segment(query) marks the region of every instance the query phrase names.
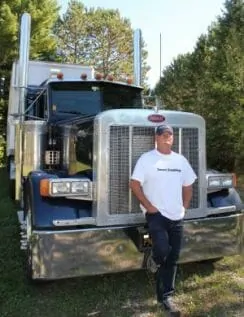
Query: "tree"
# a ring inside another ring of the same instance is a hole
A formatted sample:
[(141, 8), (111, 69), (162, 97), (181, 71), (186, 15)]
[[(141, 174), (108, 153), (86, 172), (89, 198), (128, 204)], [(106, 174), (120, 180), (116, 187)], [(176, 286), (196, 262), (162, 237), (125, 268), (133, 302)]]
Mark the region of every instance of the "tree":
[[(95, 9), (93, 8), (87, 9), (80, 1), (74, 0), (69, 3), (69, 7), (63, 17), (58, 23), (55, 29), (59, 44), (62, 52), (60, 60), (75, 63), (88, 64), (93, 66), (97, 71), (102, 73), (105, 77), (110, 74), (117, 78), (121, 76), (131, 76), (133, 72), (133, 46), (132, 42), (133, 32), (129, 20), (121, 17), (119, 11), (99, 8)], [(146, 74), (149, 69), (146, 63), (147, 52), (144, 48), (142, 57), (143, 67), (143, 77), (144, 83), (146, 78)], [(143, 47), (145, 47), (144, 41), (142, 41)]]
[[(26, 1), (18, 0), (3, 0), (0, 4), (0, 44), (1, 42), (0, 51), (0, 78), (5, 76), (5, 88), (9, 87), (9, 81), (12, 62), (18, 56), (19, 36), (19, 26), (21, 15), (25, 12), (30, 13), (32, 19), (31, 32), (31, 46), (30, 57), (33, 59), (51, 59), (56, 52), (56, 41), (54, 36), (52, 36), (52, 31), (53, 25), (56, 21), (58, 16), (58, 8), (56, 0), (24, 0)], [(2, 136), (5, 132), (5, 127), (7, 107), (8, 92), (6, 88), (4, 96), (0, 96), (0, 133)], [(4, 142), (0, 139), (0, 153)]]
[(59, 18), (54, 28), (54, 32), (57, 37), (60, 59), (63, 62), (78, 64), (85, 64), (87, 60), (86, 57), (86, 48), (88, 44), (89, 39), (87, 39), (87, 18), (86, 9), (82, 3), (75, 0), (71, 0), (68, 7), (66, 12), (63, 16), (63, 18)]
[(0, 36), (1, 47), (0, 52), (0, 68), (5, 67), (9, 68), (12, 63), (13, 59), (17, 57), (18, 51), (18, 43), (19, 26), (21, 15), (25, 12), (30, 13), (32, 21), (31, 30), (31, 50), (30, 54), (31, 58), (36, 59), (36, 58), (41, 59), (45, 58), (49, 55), (55, 53), (56, 47), (56, 43), (55, 38), (51, 35), (52, 27), (58, 16), (58, 8), (56, 0), (38, 0), (40, 1), (30, 0), (23, 1), (17, 0), (12, 0), (8, 1), (3, 1), (0, 5), (0, 27), (1, 31)]
[(188, 111), (192, 111), (201, 115), (206, 119), (207, 127), (207, 146), (208, 162), (211, 167), (222, 169), (234, 170), (241, 170), (244, 160), (244, 134), (243, 130), (244, 116), (244, 41), (243, 37), (244, 31), (244, 5), (243, 0), (228, 0), (225, 4), (225, 11), (209, 29), (207, 34), (200, 36), (192, 53), (177, 57), (174, 61), (163, 73), (163, 77), (156, 87), (156, 91), (166, 103), (168, 108), (172, 109), (179, 108)]

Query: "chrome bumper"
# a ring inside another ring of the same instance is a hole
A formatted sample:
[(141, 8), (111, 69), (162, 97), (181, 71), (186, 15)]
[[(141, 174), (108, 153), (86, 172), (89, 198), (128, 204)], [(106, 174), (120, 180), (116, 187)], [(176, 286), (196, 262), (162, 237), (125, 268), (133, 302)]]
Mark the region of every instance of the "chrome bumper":
[[(144, 252), (139, 252), (129, 233), (131, 228), (122, 227), (110, 229), (106, 228), (55, 231), (34, 231), (31, 239), (32, 243), (32, 266), (34, 279), (54, 279), (102, 274), (107, 273), (139, 269), (143, 268), (144, 256)], [(197, 261), (235, 254), (239, 254), (244, 252), (244, 213), (223, 217), (186, 221), (184, 225), (184, 240), (180, 260), (181, 263)]]

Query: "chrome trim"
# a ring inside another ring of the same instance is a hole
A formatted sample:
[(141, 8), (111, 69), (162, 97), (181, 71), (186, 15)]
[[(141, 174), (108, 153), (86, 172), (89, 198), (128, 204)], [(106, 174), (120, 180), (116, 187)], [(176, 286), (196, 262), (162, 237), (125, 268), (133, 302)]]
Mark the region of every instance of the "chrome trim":
[[(33, 231), (31, 239), (33, 279), (56, 279), (81, 276), (85, 276), (124, 271), (139, 269), (143, 268), (144, 253), (139, 252), (135, 244), (132, 240), (130, 233), (137, 229), (134, 227), (118, 227), (113, 229), (105, 228), (53, 231)], [(184, 227), (184, 237), (182, 250), (179, 263), (184, 263), (203, 260), (225, 256), (229, 255), (240, 254), (244, 253), (244, 213), (223, 217), (186, 221)]]
[(239, 211), (238, 210), (236, 205), (235, 207), (233, 204), (233, 206), (229, 206), (214, 208), (207, 208), (203, 210), (199, 210), (199, 214), (193, 210), (187, 210), (184, 219), (196, 219), (200, 218), (199, 215), (200, 214), (202, 219), (213, 215), (220, 215), (224, 216), (224, 214), (226, 214)]
[[(49, 195), (52, 197), (63, 197), (70, 198), (75, 197), (76, 199), (89, 200), (93, 200), (93, 186), (92, 181), (88, 178), (84, 178), (50, 178), (48, 179), (49, 183)], [(89, 190), (87, 194), (68, 193), (61, 193), (53, 194), (52, 191), (52, 184), (55, 183), (66, 183), (64, 182), (68, 183), (83, 182), (87, 182), (89, 186)]]
[(96, 223), (96, 222), (95, 218), (89, 217), (82, 217), (84, 218), (74, 219), (70, 219), (62, 220), (64, 219), (57, 220), (59, 219), (53, 220), (53, 225), (58, 227), (59, 226), (63, 227), (64, 226), (68, 226), (85, 225), (95, 225)]
[(182, 128), (179, 128), (179, 154), (182, 154)]
[[(44, 167), (45, 155), (45, 151), (47, 146), (47, 142), (46, 138), (47, 134), (47, 122), (38, 120), (28, 120), (23, 123), (23, 130), (22, 128), (23, 134), (23, 176), (27, 176), (31, 171), (38, 170), (42, 169)], [(19, 170), (21, 161), (18, 166), (15, 167)], [(18, 138), (16, 135), (16, 139)]]
[[(94, 128), (94, 160), (93, 164), (94, 172), (94, 181), (97, 185), (96, 200), (93, 205), (93, 217), (96, 217), (98, 226), (132, 224), (143, 223), (143, 215), (139, 213), (135, 213), (115, 215), (109, 215), (109, 186), (110, 155), (109, 151), (110, 145), (110, 135), (109, 137), (110, 126), (133, 126), (133, 128), (138, 127), (156, 127), (159, 123), (153, 123), (148, 120), (148, 116), (154, 113), (152, 110), (146, 109), (118, 109), (106, 111), (96, 116)], [(198, 172), (199, 208), (194, 210), (196, 217), (201, 218), (205, 216), (205, 211), (207, 208), (207, 191), (205, 171), (206, 171), (206, 162), (205, 151), (206, 147), (205, 142), (205, 121), (201, 116), (190, 113), (164, 110), (160, 110), (157, 112), (166, 118), (165, 123), (171, 124), (173, 128), (194, 128), (198, 129), (198, 143), (199, 147), (198, 152), (198, 159), (199, 163)]]
[[(131, 125), (129, 128), (129, 153), (132, 153), (133, 142), (132, 141), (132, 135), (133, 131)], [(132, 169), (132, 155), (129, 155), (129, 170), (128, 181), (128, 183), (131, 175)], [(130, 214), (132, 210), (131, 206), (132, 208), (132, 191), (133, 190), (129, 189), (129, 212)]]
[[(211, 191), (216, 191), (221, 190), (227, 188), (232, 188), (234, 187), (233, 180), (233, 174), (229, 173), (214, 173), (212, 174), (207, 174), (206, 177), (208, 192)], [(211, 177), (215, 177), (219, 178), (218, 177), (222, 178), (229, 177), (232, 179), (232, 184), (229, 186), (209, 186), (209, 178), (213, 178)]]
[(24, 154), (24, 150), (23, 145), (24, 139), (22, 125), (24, 121), (24, 116), (23, 116), (25, 109), (25, 99), (28, 81), (28, 64), (29, 60), (30, 40), (30, 36), (31, 18), (28, 13), (24, 13), (21, 18), (20, 35), (19, 65), (18, 74), (18, 81), (17, 96), (20, 95), (17, 101), (18, 105), (19, 125), (19, 135), (16, 135), (17, 133), (15, 129), (15, 138), (19, 137), (16, 143), (17, 145), (15, 149), (15, 157), (17, 157), (19, 161), (19, 166), (16, 162), (16, 191), (15, 198), (20, 201), (22, 206), (23, 201), (22, 180), (23, 174)]
[(141, 58), (141, 31), (140, 29), (136, 29), (134, 32), (134, 40), (133, 38), (134, 46), (134, 84), (137, 86), (141, 86), (142, 82), (142, 76), (141, 63), (142, 65)]
[[(96, 218), (92, 217), (83, 217), (85, 218), (73, 219), (65, 219), (67, 220), (59, 219), (53, 220), (53, 224), (56, 226), (64, 226), (85, 225), (97, 225), (96, 220)], [(205, 214), (204, 215), (205, 218), (208, 217), (215, 215), (221, 215), (222, 217), (226, 214), (232, 213), (237, 211), (237, 207), (235, 206), (226, 206), (228, 207), (210, 208), (204, 210), (206, 211), (201, 211), (201, 215)], [(186, 220), (192, 220), (199, 219), (199, 217), (194, 210), (188, 210), (184, 218)], [(141, 213), (140, 215), (140, 222), (138, 222), (142, 224), (145, 223), (145, 219), (143, 215)], [(68, 199), (75, 199), (86, 200), (85, 198), (81, 197), (65, 197)]]
[(29, 60), (30, 40), (30, 36), (31, 18), (29, 14), (28, 13), (24, 13), (21, 18), (20, 42), (19, 61), (19, 69), (18, 73), (19, 75), (19, 79), (18, 83), (20, 91), (19, 105), (19, 109), (20, 121), (23, 122), (23, 118), (22, 116), (25, 110), (25, 97), (28, 80), (28, 64)]

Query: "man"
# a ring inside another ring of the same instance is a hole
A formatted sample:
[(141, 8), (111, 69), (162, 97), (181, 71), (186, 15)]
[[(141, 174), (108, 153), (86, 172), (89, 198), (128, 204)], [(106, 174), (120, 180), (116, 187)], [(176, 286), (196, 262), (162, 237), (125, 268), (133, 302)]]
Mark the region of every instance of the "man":
[(139, 201), (142, 210), (145, 214), (149, 230), (152, 240), (153, 257), (158, 267), (156, 279), (156, 286), (157, 300), (163, 308), (174, 316), (180, 316), (180, 311), (173, 302), (172, 298), (175, 288), (175, 279), (177, 267), (177, 262), (179, 257), (181, 246), (183, 230), (183, 219), (185, 214), (185, 210), (189, 207), (192, 196), (192, 185), (196, 179), (196, 175), (185, 157), (172, 151), (173, 137), (173, 130), (171, 126), (164, 124), (156, 127), (155, 134), (156, 148), (142, 155), (137, 162), (131, 177), (130, 186), (132, 191)]

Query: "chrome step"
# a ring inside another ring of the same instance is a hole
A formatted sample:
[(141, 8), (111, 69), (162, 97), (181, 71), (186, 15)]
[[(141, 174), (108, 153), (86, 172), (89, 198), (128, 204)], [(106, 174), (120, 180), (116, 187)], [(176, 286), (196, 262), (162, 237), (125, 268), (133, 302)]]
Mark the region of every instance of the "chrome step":
[(17, 210), (17, 215), (20, 227), (20, 249), (22, 250), (26, 250), (27, 248), (27, 242), (26, 225), (26, 220), (24, 220), (24, 214), (23, 210), (19, 210), (18, 212)]

